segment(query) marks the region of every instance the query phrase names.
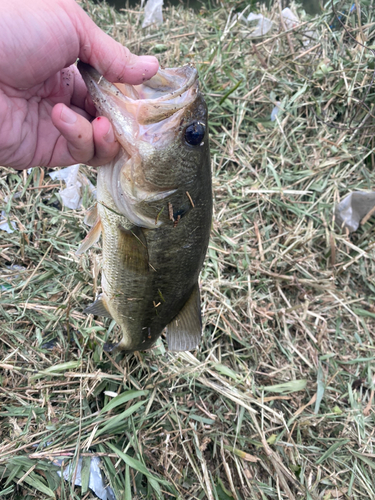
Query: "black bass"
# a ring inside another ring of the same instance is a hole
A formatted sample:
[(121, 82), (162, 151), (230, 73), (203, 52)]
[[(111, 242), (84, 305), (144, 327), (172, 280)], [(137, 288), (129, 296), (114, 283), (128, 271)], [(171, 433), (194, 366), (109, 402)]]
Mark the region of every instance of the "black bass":
[(98, 112), (110, 120), (121, 147), (120, 154), (109, 164), (99, 168), (97, 180), (97, 207), (88, 216), (92, 227), (77, 253), (83, 253), (102, 236), (102, 296), (84, 311), (113, 318), (121, 327), (124, 338), (114, 347), (128, 352), (150, 349), (166, 326), (168, 350), (181, 351), (195, 349), (200, 342), (202, 327), (198, 279), (208, 246), (212, 215), (212, 190), (206, 104), (199, 90), (197, 71), (191, 66), (161, 70), (150, 80), (136, 86), (110, 83), (91, 67), (79, 61), (78, 68), (84, 79)]

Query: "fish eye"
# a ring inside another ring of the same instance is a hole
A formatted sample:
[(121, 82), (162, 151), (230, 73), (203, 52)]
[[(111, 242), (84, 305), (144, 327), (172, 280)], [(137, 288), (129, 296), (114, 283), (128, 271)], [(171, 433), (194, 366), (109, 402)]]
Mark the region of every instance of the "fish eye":
[(194, 146), (201, 144), (202, 141), (205, 135), (205, 132), (206, 128), (205, 124), (199, 121), (198, 121), (191, 123), (185, 130), (185, 139), (188, 144)]

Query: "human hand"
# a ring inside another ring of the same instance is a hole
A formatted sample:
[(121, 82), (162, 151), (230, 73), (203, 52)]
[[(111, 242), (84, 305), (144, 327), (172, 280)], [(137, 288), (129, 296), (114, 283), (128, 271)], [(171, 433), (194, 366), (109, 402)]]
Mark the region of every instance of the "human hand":
[(0, 165), (23, 169), (35, 166), (66, 166), (77, 163), (84, 163), (95, 166), (107, 163), (118, 153), (119, 145), (115, 139), (112, 127), (107, 118), (99, 117), (90, 122), (96, 112), (85, 85), (74, 63), (78, 58), (94, 67), (109, 81), (137, 84), (152, 77), (158, 69), (158, 61), (152, 56), (137, 56), (105, 34), (73, 0), (0, 0)]

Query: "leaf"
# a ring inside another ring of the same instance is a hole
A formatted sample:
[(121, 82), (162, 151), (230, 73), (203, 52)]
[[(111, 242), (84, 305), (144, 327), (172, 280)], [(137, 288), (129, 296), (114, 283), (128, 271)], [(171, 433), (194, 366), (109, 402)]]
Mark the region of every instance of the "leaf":
[(49, 367), (44, 370), (42, 370), (37, 373), (31, 377), (32, 379), (40, 377), (42, 375), (51, 374), (51, 375), (55, 374), (59, 374), (63, 372), (76, 369), (80, 367), (81, 365), (81, 361), (68, 361), (70, 362), (63, 363)]
[(97, 437), (110, 430), (116, 427), (129, 416), (133, 413), (138, 410), (138, 408), (144, 404), (146, 400), (143, 400), (133, 405), (129, 408), (123, 412), (115, 416), (110, 418), (104, 426), (104, 427), (100, 429), (95, 433), (95, 437)]
[(11, 493), (13, 493), (14, 489), (14, 486), (9, 486), (9, 487), (1, 491), (0, 492), (0, 497), (7, 495)]
[(353, 454), (361, 460), (368, 465), (373, 469), (375, 469), (375, 461), (370, 459), (370, 457), (365, 456), (358, 452), (356, 452), (353, 450), (351, 450), (352, 455)]
[(296, 380), (284, 383), (271, 386), (266, 386), (261, 389), (266, 392), (273, 392), (283, 394), (289, 394), (295, 392), (301, 391), (305, 389), (307, 384), (307, 380), (303, 379), (299, 380)]
[(358, 308), (354, 308), (353, 311), (360, 316), (375, 318), (375, 313), (362, 309)]
[(325, 390), (325, 384), (323, 380), (323, 372), (320, 362), (319, 365), (317, 375), (317, 396), (314, 411), (316, 415), (319, 411), (320, 406)]
[(335, 443), (316, 461), (316, 465), (320, 465), (322, 463), (332, 455), (337, 449), (342, 447), (346, 445), (350, 440), (351, 439), (343, 439), (345, 440), (340, 440)]
[(160, 479), (155, 476), (147, 469), (143, 463), (136, 459), (126, 454), (117, 448), (111, 443), (107, 442), (107, 446), (115, 453), (128, 465), (139, 472), (147, 477), (155, 480), (159, 482), (160, 484), (169, 485), (167, 481)]
[(219, 476), (217, 479), (216, 491), (219, 499), (220, 500), (233, 500), (233, 496), (231, 492), (225, 487)]
[(157, 480), (151, 477), (148, 478), (150, 485), (154, 491), (156, 495), (159, 500), (164, 500), (164, 497), (161, 490), (160, 485)]
[(259, 460), (261, 460), (257, 457), (255, 457), (255, 456), (238, 449), (227, 445), (224, 445), (224, 448), (227, 450), (232, 452), (239, 457), (246, 461), (252, 462), (255, 463)]
[(82, 461), (81, 476), (81, 484), (82, 494), (86, 494), (88, 490), (89, 484), (90, 475), (91, 457), (83, 457)]
[(211, 425), (215, 423), (215, 420), (204, 417), (191, 413), (189, 416), (189, 418), (200, 422), (204, 424)]
[(9, 464), (7, 468), (8, 472), (10, 469), (10, 473), (5, 484), (5, 486), (6, 486), (11, 483), (12, 480), (16, 477), (21, 477), (22, 475), (21, 470), (22, 471), (23, 468), (22, 465), (17, 465)]
[(138, 397), (147, 395), (150, 392), (147, 390), (142, 390), (138, 391), (134, 390), (130, 390), (123, 393), (119, 395), (114, 398), (106, 405), (102, 408), (101, 413), (104, 413), (117, 407), (118, 406)]
[(272, 434), (268, 437), (267, 442), (268, 444), (273, 445), (275, 443), (278, 436), (276, 434)]
[(228, 367), (222, 364), (216, 363), (214, 366), (217, 371), (222, 374), (231, 378), (235, 380), (238, 380), (239, 376), (238, 374)]
[(128, 464), (126, 464), (125, 473), (125, 496), (124, 500), (132, 500), (131, 488), (130, 475), (130, 469)]
[(54, 492), (43, 483), (37, 476), (34, 472), (32, 472), (27, 476), (25, 477), (23, 481), (39, 491), (39, 492), (43, 493), (49, 497), (54, 499), (56, 498)]
[(243, 80), (241, 79), (236, 83), (234, 87), (233, 87), (223, 96), (219, 102), (219, 105), (222, 105), (227, 98), (237, 89), (242, 82)]

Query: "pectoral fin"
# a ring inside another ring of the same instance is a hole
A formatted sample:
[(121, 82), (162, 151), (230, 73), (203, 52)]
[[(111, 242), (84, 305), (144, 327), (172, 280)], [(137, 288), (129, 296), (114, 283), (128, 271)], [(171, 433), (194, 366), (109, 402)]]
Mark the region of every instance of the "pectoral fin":
[(103, 298), (100, 298), (97, 300), (86, 308), (85, 308), (83, 312), (87, 314), (91, 314), (101, 316), (107, 317), (111, 319), (113, 318), (107, 309), (105, 302)]
[(198, 284), (196, 284), (190, 297), (180, 312), (167, 327), (167, 337), (168, 349), (171, 351), (186, 351), (195, 349), (198, 345), (200, 341), (202, 332), (202, 326), (200, 304), (200, 296)]
[(84, 223), (89, 226), (91, 227), (94, 226), (98, 218), (98, 208), (96, 203), (95, 205), (88, 209), (85, 215), (84, 219)]
[(139, 272), (149, 271), (149, 262), (147, 244), (142, 228), (134, 226), (130, 229), (126, 229), (119, 225), (119, 230), (121, 234), (119, 241), (119, 247), (117, 250), (125, 267), (130, 271)]
[(76, 252), (75, 255), (80, 255), (85, 252), (93, 245), (99, 240), (101, 234), (102, 228), (101, 222), (98, 218), (82, 242), (80, 246)]

